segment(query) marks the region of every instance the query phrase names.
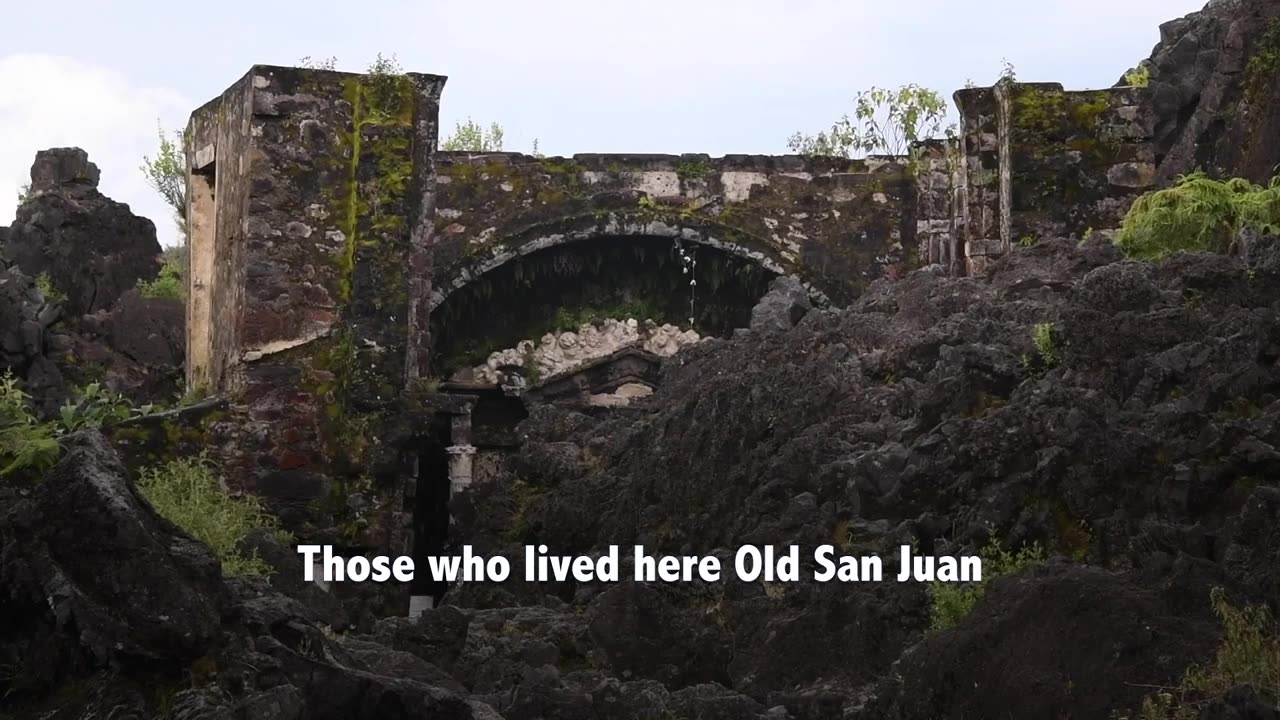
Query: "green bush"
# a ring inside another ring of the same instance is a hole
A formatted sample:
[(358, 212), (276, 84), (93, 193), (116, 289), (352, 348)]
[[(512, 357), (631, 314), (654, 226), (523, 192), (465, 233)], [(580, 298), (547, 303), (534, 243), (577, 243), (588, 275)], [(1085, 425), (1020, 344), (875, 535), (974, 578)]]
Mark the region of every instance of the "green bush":
[(931, 616), (931, 632), (939, 632), (955, 627), (972, 611), (978, 601), (985, 593), (990, 582), (998, 577), (1015, 573), (1027, 567), (1043, 562), (1044, 554), (1038, 543), (1025, 547), (1015, 553), (1005, 549), (998, 540), (993, 539), (981, 553), (983, 560), (982, 581), (968, 583), (940, 582), (930, 583), (929, 590), (932, 599)]
[(271, 574), (270, 566), (255, 554), (247, 556), (240, 551), (239, 544), (253, 529), (264, 528), (274, 530), (282, 541), (290, 541), (289, 537), (278, 529), (277, 521), (255, 496), (233, 496), (223, 485), (210, 462), (204, 456), (176, 459), (162, 465), (145, 468), (141, 471), (138, 487), (157, 512), (212, 549), (222, 563), (224, 576)]
[(1128, 256), (1140, 259), (1158, 260), (1181, 251), (1201, 251), (1222, 252), (1228, 249), (1240, 231), (1280, 232), (1280, 178), (1276, 178), (1265, 188), (1239, 178), (1223, 181), (1211, 179), (1201, 172), (1180, 177), (1173, 187), (1147, 193), (1135, 201), (1125, 218), (1116, 239), (1116, 245)]
[(39, 422), (29, 408), (29, 397), (17, 385), (17, 379), (7, 370), (0, 378), (0, 476), (11, 476), (26, 472), (42, 472), (52, 466), (60, 456), (61, 449), (55, 437), (55, 428), (52, 424)]
[(127, 399), (95, 382), (80, 389), (75, 400), (69, 400), (59, 409), (59, 434), (67, 433), (89, 428), (97, 428), (127, 419), (136, 412)]
[(137, 288), (142, 296), (148, 298), (160, 298), (184, 300), (186, 287), (184, 274), (185, 256), (185, 248), (171, 248), (166, 250), (164, 254), (165, 262), (156, 278), (150, 281), (138, 280)]

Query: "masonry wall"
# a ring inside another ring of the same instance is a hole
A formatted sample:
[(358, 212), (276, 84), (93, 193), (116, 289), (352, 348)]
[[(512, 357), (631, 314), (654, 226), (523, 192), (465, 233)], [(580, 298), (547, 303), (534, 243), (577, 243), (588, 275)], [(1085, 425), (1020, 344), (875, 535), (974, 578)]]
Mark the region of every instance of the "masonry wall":
[(704, 155), (576, 155), (571, 158), (539, 158), (513, 153), (486, 154), (442, 153), (438, 156), (436, 231), (433, 272), (433, 306), (472, 279), (518, 255), (578, 239), (623, 235), (678, 237), (724, 248), (780, 272), (799, 274), (818, 293), (839, 304), (851, 300), (870, 281), (914, 264), (911, 178), (904, 163), (895, 159), (850, 160), (785, 156), (729, 156), (714, 159)]
[(993, 258), (1046, 237), (1075, 236), (1118, 228), (1133, 200), (1154, 185), (1153, 121), (1145, 89), (1128, 87), (1066, 92), (1060, 84), (1004, 83), (988, 88), (968, 88), (954, 94), (961, 116), (959, 140), (962, 157), (955, 183), (954, 225), (963, 246), (966, 272), (981, 272)]
[(242, 253), (250, 188), (248, 177), (253, 73), (248, 73), (226, 91), (193, 114), (184, 137), (188, 168), (187, 213), (191, 242), (188, 263), (187, 343), (188, 351), (187, 378), (189, 387), (215, 391), (223, 387), (240, 348), (239, 323), (229, 320), (240, 315), (242, 303)]
[(1013, 242), (1030, 243), (1041, 237), (1081, 235), (1091, 228), (1098, 231), (1118, 227), (1134, 197), (1149, 189), (1155, 178), (1152, 116), (1144, 107), (1145, 91), (1136, 87), (1066, 92), (1058, 84), (1022, 85), (1009, 87), (1008, 151), (1012, 168), (1010, 231)]
[[(342, 73), (259, 66), (248, 75), (250, 116), (241, 131), (218, 143), (218, 165), (243, 168), (248, 190), (243, 208), (219, 199), (219, 243), (236, 248), (222, 256), (241, 295), (239, 302), (217, 307), (216, 326), (235, 328), (216, 339), (217, 352), (232, 356), (229, 369), (215, 389), (231, 397), (231, 410), (224, 428), (224, 471), (234, 484), (267, 498), (289, 524), (329, 523), (316, 529), (356, 543), (390, 545), (404, 524), (403, 483), (407, 471), (389, 440), (397, 435), (405, 393), (409, 306), (412, 300), (408, 272), (413, 222), (421, 205), (415, 191), (430, 187), (431, 166), (416, 160), (430, 157), (436, 142), (436, 110), (443, 79), (435, 76), (361, 76)], [(207, 106), (193, 116), (192, 127), (215, 124), (219, 108)], [(368, 498), (353, 509), (352, 496)]]

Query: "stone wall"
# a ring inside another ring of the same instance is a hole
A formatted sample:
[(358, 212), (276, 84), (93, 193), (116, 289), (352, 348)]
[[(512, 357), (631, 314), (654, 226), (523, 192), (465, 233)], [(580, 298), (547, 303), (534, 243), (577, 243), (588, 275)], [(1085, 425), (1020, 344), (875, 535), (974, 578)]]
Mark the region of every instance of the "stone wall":
[(841, 304), (851, 300), (869, 282), (915, 261), (904, 242), (913, 234), (911, 179), (905, 163), (897, 159), (854, 160), (736, 155), (713, 159), (705, 155), (576, 155), (571, 158), (540, 158), (514, 153), (484, 154), (440, 153), (439, 163), (432, 305), (437, 307), (454, 291), (480, 275), (520, 255), (576, 240), (613, 236), (670, 237), (710, 245), (757, 262), (774, 272), (799, 275), (817, 295)]
[[(231, 398), (230, 415), (238, 429), (224, 464), (228, 478), (268, 499), (291, 522), (341, 517), (348, 497), (377, 482), (400, 483), (402, 469), (378, 462), (382, 439), (390, 437), (403, 411), (412, 293), (408, 275), (414, 229), (434, 173), (429, 161), (436, 142), (436, 109), (444, 78), (416, 74), (379, 76), (258, 66), (230, 91), (192, 115), (188, 152), (193, 186), (203, 168), (215, 166), (213, 252), (201, 252), (194, 228), (190, 289), (195, 296), (210, 287), (208, 370), (203, 372), (213, 390)], [(368, 492), (395, 504), (396, 492)], [(404, 519), (384, 520), (388, 532)], [(195, 267), (202, 254), (210, 268)], [(404, 508), (387, 506), (392, 515)]]
[(964, 89), (954, 94), (961, 116), (959, 141), (963, 156), (956, 182), (955, 222), (964, 245), (966, 272), (980, 272), (991, 259), (1045, 237), (1074, 236), (1117, 228), (1134, 198), (1154, 185), (1155, 159), (1152, 141), (1154, 125), (1144, 89), (1128, 87), (1066, 92), (1060, 84), (1001, 83), (993, 87)]

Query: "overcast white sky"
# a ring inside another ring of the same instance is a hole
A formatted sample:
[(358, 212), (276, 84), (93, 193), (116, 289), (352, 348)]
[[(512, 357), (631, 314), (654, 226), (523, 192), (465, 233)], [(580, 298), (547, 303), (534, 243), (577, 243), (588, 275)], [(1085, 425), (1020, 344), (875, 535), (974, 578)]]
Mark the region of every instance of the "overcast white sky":
[(911, 3), (846, 0), (651, 0), (641, 3), (606, 0), (491, 0), (485, 3), (431, 0), (310, 1), (306, 3), (235, 0), (196, 3), (66, 0), (56, 4), (13, 1), (5, 8), (0, 26), (0, 226), (12, 220), (17, 190), (25, 181), (36, 149), (79, 144), (102, 169), (102, 191), (154, 220), (166, 245), (178, 241), (168, 212), (137, 171), (142, 156), (155, 150), (157, 120), (166, 128), (182, 128), (191, 110), (219, 93), (256, 63), (293, 65), (302, 57), (337, 57), (339, 69), (361, 71), (380, 53), (396, 56), (403, 69), (449, 76), (441, 106), (443, 134), (467, 118), (504, 125), (507, 149), (527, 151), (536, 137), (542, 152), (785, 153), (787, 137), (796, 130), (817, 131), (845, 112), (859, 89), (916, 82), (948, 95), (970, 78), (982, 85), (994, 82), (1006, 57), (1024, 81), (1058, 81), (1070, 88), (1107, 87), (1149, 53), (1158, 39), (1158, 24), (1201, 8), (1204, 0), (917, 0)]

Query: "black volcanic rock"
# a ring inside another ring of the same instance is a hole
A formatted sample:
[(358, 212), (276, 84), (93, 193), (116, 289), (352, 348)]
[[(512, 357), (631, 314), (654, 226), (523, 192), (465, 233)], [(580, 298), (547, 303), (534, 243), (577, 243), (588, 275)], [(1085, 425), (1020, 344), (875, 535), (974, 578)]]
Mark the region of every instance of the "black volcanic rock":
[(220, 633), (221, 614), (226, 594), (213, 552), (160, 517), (132, 486), (116, 454), (97, 432), (88, 431), (66, 438), (64, 455), (28, 498), (6, 507), (0, 521), (0, 594), (6, 611), (0, 617), (0, 655), (43, 683), (53, 683), (73, 673), (102, 668), (121, 670), (153, 663), (190, 662), (209, 652)]
[(66, 309), (73, 317), (110, 308), (123, 293), (133, 288), (139, 280), (152, 280), (159, 271), (161, 249), (156, 239), (156, 228), (150, 220), (134, 215), (127, 205), (111, 200), (97, 190), (99, 171), (80, 148), (57, 148), (39, 152), (31, 171), (32, 185), (28, 198), (18, 207), (16, 218), (3, 245), (3, 255), (33, 278), (47, 273), (54, 287), (66, 295)]
[(1148, 63), (1151, 74), (1150, 90), (1157, 123), (1155, 136), (1159, 182), (1166, 183), (1179, 175), (1201, 168), (1220, 175), (1244, 177), (1262, 183), (1274, 176), (1280, 163), (1280, 147), (1273, 141), (1280, 131), (1280, 0), (1213, 0), (1201, 11), (1162, 25), (1161, 38)]

